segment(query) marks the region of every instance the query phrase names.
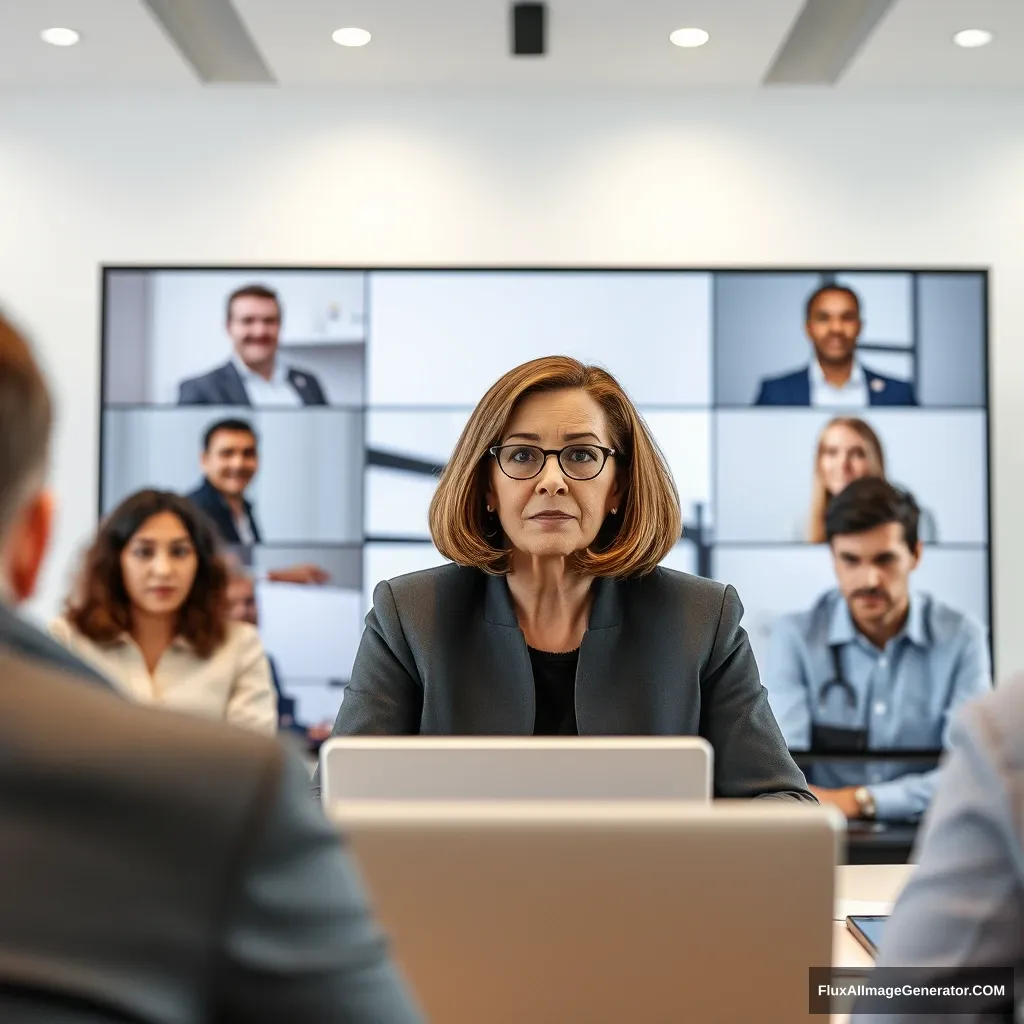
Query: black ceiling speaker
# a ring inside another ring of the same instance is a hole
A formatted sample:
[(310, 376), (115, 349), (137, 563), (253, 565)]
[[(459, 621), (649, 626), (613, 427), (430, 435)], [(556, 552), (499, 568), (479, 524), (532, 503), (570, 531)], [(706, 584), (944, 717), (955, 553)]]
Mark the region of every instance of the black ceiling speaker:
[(512, 4), (512, 33), (513, 53), (517, 56), (545, 55), (546, 4), (534, 2), (517, 2)]

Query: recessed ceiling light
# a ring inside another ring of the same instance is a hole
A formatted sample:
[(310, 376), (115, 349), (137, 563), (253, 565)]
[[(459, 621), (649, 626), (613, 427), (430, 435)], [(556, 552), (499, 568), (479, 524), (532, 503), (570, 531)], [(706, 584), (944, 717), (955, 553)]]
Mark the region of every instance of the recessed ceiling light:
[(669, 37), (671, 42), (677, 46), (687, 48), (699, 47), (707, 43), (710, 37), (707, 31), (697, 28), (682, 28), (672, 32)]
[(366, 45), (371, 40), (371, 33), (364, 29), (353, 27), (348, 27), (336, 30), (332, 34), (333, 41), (339, 45), (351, 47), (358, 47)]
[(966, 29), (956, 33), (953, 37), (953, 40), (956, 45), (966, 48), (974, 48), (986, 45), (992, 41), (993, 37), (993, 33), (987, 30), (981, 29)]
[(43, 41), (52, 45), (62, 47), (66, 47), (74, 45), (79, 41), (80, 37), (78, 32), (72, 29), (66, 28), (56, 27), (47, 29), (41, 32), (41, 37)]

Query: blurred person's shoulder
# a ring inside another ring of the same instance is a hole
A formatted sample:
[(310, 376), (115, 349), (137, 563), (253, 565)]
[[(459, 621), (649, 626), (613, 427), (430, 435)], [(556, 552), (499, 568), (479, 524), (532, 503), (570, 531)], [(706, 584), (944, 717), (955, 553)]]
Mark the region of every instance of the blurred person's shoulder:
[(169, 816), (186, 829), (212, 825), (212, 831), (229, 836), (261, 792), (281, 771), (284, 752), (275, 741), (220, 723), (127, 701), (105, 686), (96, 686), (70, 665), (59, 665), (4, 650), (0, 651), (0, 734), (11, 740), (0, 748), (0, 775), (6, 788), (44, 787), (36, 796), (56, 812), (73, 797), (77, 806), (88, 805), (102, 818), (102, 807), (117, 808), (122, 815), (135, 810)]
[(88, 655), (94, 646), (92, 641), (80, 634), (68, 620), (62, 617), (52, 620), (45, 631), (37, 627), (8, 607), (0, 605), (0, 651), (19, 656), (95, 681), (100, 680), (109, 685), (101, 670)]
[(1018, 795), (1024, 811), (1024, 747), (1024, 672), (1000, 684), (993, 690), (968, 702), (959, 712), (962, 722), (974, 736), (986, 757), (994, 761), (1001, 774), (1015, 776), (1013, 788)]

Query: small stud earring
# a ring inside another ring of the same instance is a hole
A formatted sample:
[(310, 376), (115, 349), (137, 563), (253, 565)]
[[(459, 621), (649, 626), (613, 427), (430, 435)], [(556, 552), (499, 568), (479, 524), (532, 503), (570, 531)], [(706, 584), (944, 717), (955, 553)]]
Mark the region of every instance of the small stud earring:
[(489, 514), (490, 513), (494, 510), (492, 508), (489, 504), (486, 506), (486, 510)]
[(612, 508), (611, 510), (611, 514), (613, 515), (617, 514), (617, 508)]

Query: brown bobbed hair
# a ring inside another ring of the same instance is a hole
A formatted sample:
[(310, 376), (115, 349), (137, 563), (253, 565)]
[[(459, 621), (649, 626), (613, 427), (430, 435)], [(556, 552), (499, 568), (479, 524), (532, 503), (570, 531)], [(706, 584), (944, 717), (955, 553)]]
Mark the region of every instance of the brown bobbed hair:
[(179, 611), (177, 634), (186, 640), (200, 657), (210, 657), (225, 640), (227, 629), (226, 600), (227, 570), (219, 554), (216, 529), (205, 515), (189, 501), (171, 492), (147, 489), (129, 496), (104, 519), (91, 546), (86, 553), (81, 573), (74, 592), (65, 604), (65, 617), (79, 632), (98, 643), (112, 643), (131, 628), (131, 603), (125, 586), (120, 562), (122, 553), (132, 538), (149, 518), (164, 512), (172, 513), (181, 521), (189, 535), (197, 555), (197, 570), (191, 591)]
[(475, 408), (454, 449), (430, 505), (429, 522), (433, 542), (443, 556), (460, 565), (475, 567), (493, 575), (505, 575), (511, 571), (511, 557), (500, 530), (492, 540), (485, 505), (492, 460), (487, 449), (501, 443), (515, 409), (524, 398), (537, 393), (581, 389), (603, 408), (610, 433), (610, 444), (617, 452), (604, 469), (618, 472), (624, 488), (617, 515), (608, 517), (591, 547), (574, 555), (572, 569), (584, 575), (624, 578), (650, 573), (678, 541), (682, 531), (678, 493), (664, 457), (639, 413), (619, 383), (608, 371), (565, 356), (547, 356), (530, 361), (513, 368), (493, 384)]
[(826, 509), (834, 496), (829, 492), (821, 475), (820, 464), (827, 434), (834, 427), (839, 426), (847, 428), (856, 434), (865, 445), (871, 467), (868, 475), (885, 479), (886, 474), (884, 450), (878, 435), (865, 420), (854, 417), (839, 416), (832, 419), (824, 426), (819, 435), (816, 450), (813, 474), (811, 503), (807, 531), (807, 541), (815, 545), (826, 542)]

